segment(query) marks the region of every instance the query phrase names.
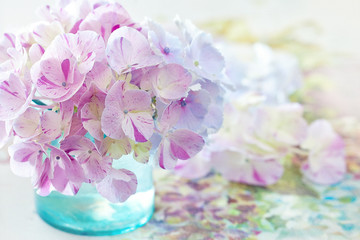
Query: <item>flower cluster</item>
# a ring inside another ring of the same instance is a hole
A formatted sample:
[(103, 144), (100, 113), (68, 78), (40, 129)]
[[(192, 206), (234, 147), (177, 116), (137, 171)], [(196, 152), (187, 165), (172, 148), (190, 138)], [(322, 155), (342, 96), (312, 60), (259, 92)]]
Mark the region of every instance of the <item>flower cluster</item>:
[(173, 33), (166, 31), (157, 23), (149, 19), (142, 23), (135, 22), (120, 4), (101, 1), (84, 0), (80, 1), (60, 1), (55, 7), (46, 6), (39, 12), (45, 20), (34, 25), (31, 31), (16, 35), (4, 34), (0, 43), (0, 123), (1, 145), (11, 142), (9, 149), (11, 168), (18, 175), (32, 178), (32, 182), (38, 193), (45, 196), (54, 190), (67, 194), (76, 194), (82, 183), (90, 183), (96, 186), (100, 194), (113, 202), (124, 201), (136, 191), (137, 177), (132, 171), (112, 168), (113, 161), (124, 155), (133, 154), (134, 159), (148, 165), (150, 152), (154, 152), (154, 163), (164, 169), (174, 169), (178, 159), (187, 160), (202, 150), (207, 136), (219, 129), (222, 123), (222, 88), (220, 84), (223, 77), (225, 59), (213, 45), (211, 37), (188, 22), (176, 18)]
[[(276, 53), (267, 46), (257, 44), (253, 46), (247, 46), (251, 51), (255, 47), (256, 57), (251, 61), (244, 63), (234, 57), (231, 65), (227, 65), (228, 83), (233, 85), (233, 91), (227, 91), (223, 126), (218, 132), (210, 137), (209, 143), (192, 161), (179, 163), (176, 167), (176, 173), (188, 178), (198, 178), (207, 174), (213, 169), (229, 180), (246, 184), (264, 186), (276, 183), (283, 175), (285, 166), (298, 167), (306, 179), (319, 184), (332, 184), (341, 180), (346, 172), (345, 151), (345, 145), (343, 140), (334, 130), (328, 121), (321, 119), (308, 124), (304, 117), (303, 108), (299, 103), (289, 103), (289, 95), (299, 88), (301, 76), (299, 67), (295, 64), (296, 60), (290, 61), (292, 56)], [(231, 56), (224, 55), (226, 59), (231, 59)], [(252, 75), (251, 72), (256, 72), (258, 77)], [(240, 66), (234, 69), (234, 65)], [(242, 48), (240, 52), (245, 52)]]
[(333, 129), (330, 123), (325, 120), (317, 120), (309, 125), (303, 117), (303, 107), (296, 103), (291, 103), (274, 106), (263, 105), (253, 106), (244, 106), (243, 100), (229, 103), (225, 106), (223, 127), (215, 134), (210, 137), (210, 144), (191, 161), (184, 163), (179, 163), (176, 167), (176, 173), (188, 178), (197, 178), (208, 174), (210, 170), (214, 169), (230, 180), (246, 184), (264, 186), (276, 183), (282, 176), (284, 172), (284, 165), (288, 164), (289, 160), (294, 162), (291, 167), (299, 165), (304, 176), (311, 181), (320, 184), (332, 184), (341, 180), (346, 172), (345, 151), (344, 141)]

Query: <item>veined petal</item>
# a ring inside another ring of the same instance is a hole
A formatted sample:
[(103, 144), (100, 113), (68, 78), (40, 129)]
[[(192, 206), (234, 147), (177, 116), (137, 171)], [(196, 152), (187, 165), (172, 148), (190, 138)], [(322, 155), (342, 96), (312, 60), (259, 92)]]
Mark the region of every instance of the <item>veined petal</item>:
[(113, 203), (122, 202), (126, 201), (130, 196), (136, 193), (137, 184), (137, 180), (136, 175), (132, 172), (128, 170), (124, 169), (112, 169), (103, 180), (96, 185), (98, 192), (104, 197)]
[(157, 56), (153, 55), (149, 44), (145, 36), (136, 30), (132, 28), (126, 27), (121, 27), (113, 32), (109, 38), (106, 53), (109, 64), (116, 72), (120, 74), (131, 70), (151, 66), (157, 65), (161, 62), (161, 58)]
[(42, 133), (38, 136), (38, 141), (42, 143), (47, 143), (52, 141), (60, 137), (62, 133), (61, 126), (61, 115), (58, 113), (51, 111), (47, 111), (42, 114), (40, 124), (41, 122), (41, 127)]
[(84, 82), (86, 74), (93, 68), (95, 62), (100, 62), (104, 60), (105, 56), (105, 45), (102, 38), (94, 32), (86, 31), (81, 31), (76, 34), (64, 34), (57, 36), (51, 44), (46, 50), (40, 61), (32, 67), (31, 72), (32, 80), (36, 83), (38, 92), (44, 96), (60, 102), (65, 101), (75, 95), (82, 86)]
[[(58, 173), (62, 176), (55, 176), (56, 173), (54, 172), (54, 175), (51, 179), (54, 179), (58, 177), (60, 178), (61, 177), (66, 178), (60, 182), (65, 183), (66, 179), (67, 181), (75, 182), (79, 183), (84, 181), (85, 179), (83, 168), (80, 166), (79, 161), (78, 161), (62, 150), (55, 147), (49, 145), (48, 148), (51, 149), (50, 158), (50, 160), (54, 167), (55, 172), (55, 167), (57, 167), (61, 168), (64, 172), (60, 172), (60, 168), (57, 173)], [(60, 190), (56, 189), (59, 191), (63, 191), (64, 190)], [(64, 188), (65, 188), (66, 184), (65, 184)]]
[(52, 186), (51, 181), (49, 176), (53, 174), (53, 171), (49, 158), (45, 158), (44, 162), (40, 161), (37, 163), (35, 172), (32, 178), (32, 183), (35, 188), (37, 188), (37, 193), (41, 196), (48, 196), (51, 192), (51, 188)]
[(204, 139), (199, 135), (189, 130), (185, 129), (180, 129), (175, 131), (169, 135), (170, 146), (171, 152), (173, 156), (182, 160), (185, 160), (190, 158), (194, 156), (201, 151), (205, 143)]
[(145, 91), (141, 90), (131, 90), (133, 89), (125, 91), (123, 100), (124, 102), (124, 110), (131, 111), (142, 111), (151, 110), (151, 98), (149, 94)]
[(153, 70), (150, 74), (151, 74), (152, 81), (154, 90), (162, 99), (171, 100), (179, 99), (186, 96), (187, 92), (189, 91), (189, 87), (192, 82), (192, 77), (190, 73), (180, 65), (176, 64), (168, 64), (161, 68)]
[(63, 102), (60, 103), (61, 127), (61, 129), (64, 131), (63, 138), (65, 138), (69, 135), (71, 127), (72, 122), (72, 118), (74, 114), (74, 102), (70, 100)]
[(96, 84), (97, 87), (103, 91), (106, 92), (114, 80), (114, 77), (111, 68), (105, 63), (107, 62), (95, 62), (93, 68), (86, 76), (85, 82), (87, 87), (90, 88), (90, 87), (92, 83)]
[(159, 121), (159, 128), (160, 132), (165, 133), (167, 132), (173, 127), (177, 124), (181, 116), (182, 112), (177, 102), (172, 102), (171, 104), (167, 106), (163, 112)]
[(157, 55), (162, 56), (166, 63), (176, 63), (180, 64), (183, 62), (184, 50), (181, 42), (179, 38), (167, 32), (163, 29), (161, 25), (149, 19), (148, 19), (147, 23), (148, 27), (148, 38), (152, 49)]
[(152, 117), (150, 113), (146, 112), (130, 112), (125, 115), (124, 121), (123, 119), (122, 124), (122, 128), (126, 136), (135, 141), (141, 142), (145, 142), (150, 139), (154, 131), (154, 122)]
[(10, 120), (14, 119), (24, 112), (25, 112), (31, 101), (35, 90), (30, 88), (32, 87), (27, 85), (17, 76), (12, 73), (7, 81), (0, 82), (0, 120), (4, 121), (6, 120)]
[(102, 114), (101, 121), (101, 128), (104, 133), (108, 136), (114, 139), (120, 139), (124, 138), (125, 135), (123, 131), (122, 124), (122, 123), (124, 119), (124, 113), (118, 108), (111, 106), (106, 106)]
[(21, 143), (13, 144), (8, 149), (10, 157), (10, 166), (14, 174), (24, 177), (31, 177), (34, 172), (37, 161), (42, 161), (42, 157), (44, 153), (44, 151), (40, 145), (36, 143), (32, 142), (23, 142)]
[(88, 101), (81, 109), (81, 118), (84, 128), (89, 132), (91, 136), (98, 140), (102, 140), (104, 138), (104, 134), (101, 128), (101, 118), (103, 111), (105, 107), (105, 102), (106, 94), (101, 91), (95, 91), (87, 100), (83, 100), (84, 102)]
[(61, 148), (67, 153), (71, 155), (75, 155), (76, 160), (80, 163), (85, 173), (85, 177), (91, 182), (98, 182), (102, 180), (106, 176), (108, 172), (111, 168), (112, 160), (110, 157), (102, 156), (99, 152), (95, 145), (88, 138), (81, 136), (70, 136), (61, 143)]
[(172, 155), (170, 147), (170, 141), (167, 139), (165, 138), (161, 141), (156, 153), (155, 158), (159, 166), (164, 169), (174, 169), (176, 165), (177, 161), (177, 158)]
[(133, 21), (128, 13), (120, 4), (116, 3), (109, 4), (105, 4), (100, 6), (96, 8), (86, 16), (86, 17), (81, 23), (79, 27), (80, 30), (90, 30), (96, 32), (101, 35), (103, 39), (107, 42), (109, 37), (112, 32), (121, 27), (126, 26), (140, 28), (140, 26)]

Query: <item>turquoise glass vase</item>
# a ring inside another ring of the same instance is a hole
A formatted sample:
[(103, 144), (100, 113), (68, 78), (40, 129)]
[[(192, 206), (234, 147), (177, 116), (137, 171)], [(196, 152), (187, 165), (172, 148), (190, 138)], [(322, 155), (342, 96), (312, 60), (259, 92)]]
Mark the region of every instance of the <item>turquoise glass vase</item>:
[(83, 184), (76, 196), (67, 196), (57, 192), (52, 192), (49, 196), (43, 197), (35, 194), (35, 201), (37, 213), (45, 222), (58, 229), (68, 232), (81, 235), (103, 236), (106, 235), (116, 235), (134, 230), (142, 226), (148, 222), (152, 215), (154, 210), (154, 189), (152, 175), (152, 168), (151, 164), (143, 164), (136, 161), (129, 155), (118, 160), (114, 160), (113, 168), (124, 168), (134, 172), (138, 180), (137, 192), (124, 202), (115, 204), (110, 202), (99, 194), (94, 186), (90, 184)]

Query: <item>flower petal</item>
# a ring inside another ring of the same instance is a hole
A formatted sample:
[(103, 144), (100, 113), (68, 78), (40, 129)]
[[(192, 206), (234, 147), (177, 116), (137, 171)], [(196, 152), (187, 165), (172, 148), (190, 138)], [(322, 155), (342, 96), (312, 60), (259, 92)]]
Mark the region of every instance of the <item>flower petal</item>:
[(16, 175), (24, 177), (30, 177), (33, 173), (36, 165), (38, 161), (42, 161), (42, 159), (44, 152), (42, 148), (39, 144), (32, 142), (23, 142), (11, 145), (8, 150), (10, 157), (10, 166), (12, 170)]
[(335, 183), (343, 179), (346, 172), (345, 149), (345, 144), (343, 140), (333, 129), (329, 122), (325, 120), (317, 120), (308, 127), (307, 137), (301, 145), (301, 147), (310, 150), (308, 160), (303, 164), (301, 169), (305, 177), (316, 183), (326, 185)]
[(42, 114), (41, 119), (41, 126), (42, 134), (39, 135), (38, 140), (41, 143), (45, 143), (50, 142), (60, 137), (62, 133), (61, 126), (61, 115), (58, 113), (51, 111), (47, 111)]
[(15, 131), (16, 135), (21, 137), (24, 138), (28, 138), (35, 135), (40, 133), (39, 127), (40, 123), (40, 115), (38, 111), (33, 108), (28, 108), (25, 112), (16, 119), (13, 124), (13, 130)]
[(168, 139), (164, 138), (160, 143), (155, 156), (155, 159), (160, 167), (164, 169), (174, 169), (176, 165), (177, 161), (177, 158), (176, 158), (172, 155), (170, 147), (170, 143)]
[(170, 134), (168, 138), (169, 138), (171, 151), (174, 157), (184, 160), (188, 159), (194, 156), (201, 151), (205, 143), (204, 139), (199, 135), (189, 130), (185, 129), (179, 129)]
[(14, 119), (24, 112), (25, 112), (31, 101), (34, 91), (31, 87), (24, 83), (17, 75), (11, 74), (8, 80), (0, 82), (0, 120), (4, 121), (6, 120), (10, 120)]
[(86, 17), (81, 23), (79, 27), (80, 30), (89, 30), (94, 31), (101, 35), (103, 39), (107, 42), (110, 35), (113, 31), (120, 27), (126, 26), (133, 27), (138, 27), (138, 25), (133, 21), (128, 13), (120, 4), (116, 3), (106, 4), (100, 6), (96, 8), (86, 16)]
[(264, 186), (272, 184), (276, 182), (280, 179), (282, 175), (284, 170), (282, 165), (277, 161), (273, 159), (267, 159), (249, 158), (244, 154), (240, 152), (236, 151), (228, 150), (224, 150), (226, 151), (214, 152), (211, 155), (211, 162), (215, 170), (220, 172), (223, 176), (229, 180), (252, 185), (260, 186)]
[(105, 45), (101, 37), (93, 32), (87, 31), (83, 31), (76, 34), (64, 34), (57, 36), (51, 44), (46, 50), (40, 61), (32, 67), (31, 72), (32, 80), (36, 83), (38, 92), (42, 95), (60, 102), (67, 100), (77, 93), (77, 92), (83, 85), (85, 78), (85, 74), (89, 72), (93, 67), (94, 63), (103, 61), (105, 57)]
[(138, 143), (132, 142), (132, 147), (134, 151), (133, 155), (135, 160), (141, 163), (146, 163), (149, 161), (150, 155), (150, 151), (152, 147), (152, 145), (151, 141), (146, 141), (148, 142)]
[(186, 96), (189, 89), (189, 87), (192, 82), (192, 77), (190, 73), (180, 65), (176, 64), (169, 64), (159, 69), (156, 69), (149, 73), (152, 80), (154, 90), (160, 98), (167, 100), (172, 100), (179, 99)]
[(130, 196), (136, 193), (137, 184), (137, 180), (136, 175), (132, 172), (128, 170), (124, 169), (112, 169), (108, 175), (99, 183), (95, 186), (100, 194), (111, 202), (115, 203), (119, 202), (123, 202), (127, 200)]
[[(102, 140), (104, 138), (104, 134), (101, 128), (101, 118), (103, 111), (105, 107), (105, 102), (106, 94), (101, 91), (94, 91), (90, 98), (86, 100), (84, 100), (82, 97), (82, 101), (89, 101), (81, 108), (81, 118), (84, 128), (89, 132), (91, 136), (98, 140)], [(83, 96), (86, 95), (85, 93)]]
[(204, 177), (211, 171), (212, 167), (210, 160), (210, 156), (209, 156), (211, 152), (210, 149), (206, 149), (204, 148), (201, 152), (187, 161), (178, 161), (176, 166), (174, 170), (174, 172), (182, 177), (190, 179), (198, 179)]
[(90, 88), (91, 84), (95, 83), (97, 87), (103, 91), (107, 91), (112, 82), (113, 82), (114, 78), (111, 68), (105, 63), (107, 62), (95, 62), (93, 68), (86, 76), (85, 82), (87, 87)]
[(128, 155), (131, 151), (131, 145), (127, 137), (119, 140), (113, 139), (109, 137), (106, 137), (102, 142), (101, 144), (100, 151), (102, 154), (103, 155), (110, 154), (108, 155), (114, 159), (118, 159), (122, 157), (124, 155)]
[(99, 152), (94, 144), (88, 138), (81, 136), (70, 136), (61, 143), (61, 148), (67, 153), (75, 156), (76, 160), (80, 163), (85, 173), (85, 177), (91, 182), (98, 182), (102, 180), (106, 176), (108, 172), (111, 168), (112, 160), (110, 157), (103, 157)]
[(106, 53), (108, 60), (109, 64), (116, 72), (120, 74), (131, 70), (159, 64), (162, 60), (157, 56), (153, 55), (149, 44), (145, 36), (136, 30), (132, 28), (126, 27), (121, 27), (113, 32), (109, 38)]
[(150, 113), (146, 112), (138, 112), (134, 113), (132, 112), (128, 112), (130, 113), (126, 114), (124, 119), (122, 123), (122, 128), (126, 136), (127, 136), (131, 139), (138, 142), (145, 142), (150, 139), (154, 131), (154, 122), (152, 117)]
[(104, 110), (101, 119), (101, 128), (104, 133), (105, 134), (110, 137), (114, 139), (121, 139), (125, 137), (125, 135), (122, 129), (122, 122), (124, 118), (124, 113), (117, 108), (112, 106), (106, 106)]
[(142, 111), (151, 110), (151, 98), (149, 94), (145, 91), (141, 90), (135, 90), (129, 89), (131, 90), (127, 90), (124, 94), (124, 110), (131, 111)]

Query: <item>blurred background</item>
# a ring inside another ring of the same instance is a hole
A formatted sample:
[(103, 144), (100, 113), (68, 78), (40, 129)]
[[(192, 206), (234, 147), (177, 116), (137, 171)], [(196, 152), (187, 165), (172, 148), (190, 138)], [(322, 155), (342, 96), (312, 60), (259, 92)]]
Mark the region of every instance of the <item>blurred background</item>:
[[(352, 53), (360, 53), (360, 49), (358, 45), (360, 41), (360, 2), (356, 0), (334, 0), (330, 1), (324, 0), (224, 0), (220, 1), (212, 0), (198, 0), (194, 1), (188, 0), (179, 1), (157, 0), (122, 0), (118, 2), (121, 2), (136, 20), (141, 20), (146, 16), (156, 19), (171, 20), (176, 13), (183, 18), (187, 18), (197, 22), (228, 18), (242, 19), (246, 21), (252, 31), (257, 34), (264, 36), (283, 29), (291, 25), (306, 21), (313, 21), (319, 26), (322, 32), (321, 36), (316, 40), (324, 46), (336, 50)], [(28, 24), (40, 19), (36, 16), (35, 11), (39, 6), (53, 2), (50, 0), (12, 0), (3, 5), (0, 10), (0, 32), (13, 31), (17, 29), (23, 28)]]

